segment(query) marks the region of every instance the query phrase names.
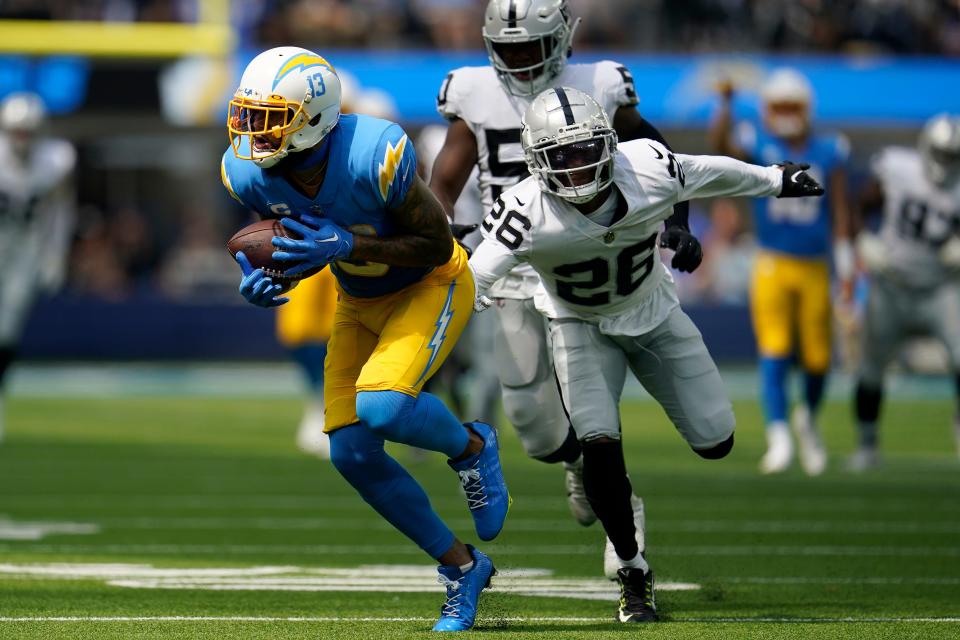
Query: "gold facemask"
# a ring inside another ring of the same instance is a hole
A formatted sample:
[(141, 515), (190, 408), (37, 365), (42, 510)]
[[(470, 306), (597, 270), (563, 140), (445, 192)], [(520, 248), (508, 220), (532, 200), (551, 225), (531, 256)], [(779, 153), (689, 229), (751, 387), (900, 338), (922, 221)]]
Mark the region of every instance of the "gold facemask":
[[(272, 95), (267, 100), (246, 98), (239, 91), (229, 102), (227, 118), (228, 135), (235, 155), (238, 159), (251, 160), (260, 160), (277, 155), (287, 149), (289, 137), (304, 127), (308, 121), (302, 103), (291, 102), (278, 95)], [(248, 144), (243, 144), (245, 137)]]

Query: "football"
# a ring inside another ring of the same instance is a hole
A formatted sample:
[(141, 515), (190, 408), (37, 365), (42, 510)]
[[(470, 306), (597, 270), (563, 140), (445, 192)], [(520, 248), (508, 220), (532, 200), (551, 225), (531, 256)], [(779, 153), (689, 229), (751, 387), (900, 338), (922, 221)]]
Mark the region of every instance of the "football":
[(295, 262), (275, 261), (272, 257), (275, 248), (272, 244), (273, 237), (278, 236), (294, 239), (301, 239), (299, 235), (283, 226), (278, 219), (269, 219), (256, 222), (241, 229), (232, 236), (227, 243), (227, 249), (234, 258), (238, 252), (242, 251), (255, 269), (260, 268), (269, 276), (277, 282), (293, 282), (310, 276), (320, 271), (323, 266), (308, 270), (293, 277), (288, 277), (283, 275), (285, 271), (296, 264)]

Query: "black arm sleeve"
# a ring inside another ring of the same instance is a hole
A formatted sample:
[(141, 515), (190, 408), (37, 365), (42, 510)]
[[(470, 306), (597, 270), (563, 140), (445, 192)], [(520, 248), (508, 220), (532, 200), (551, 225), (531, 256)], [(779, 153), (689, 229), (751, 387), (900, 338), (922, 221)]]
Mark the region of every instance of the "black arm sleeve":
[(636, 139), (640, 139), (644, 138), (656, 140), (665, 146), (668, 150), (673, 151), (669, 144), (657, 128), (652, 125), (649, 121), (641, 117), (641, 123), (635, 131)]
[(667, 228), (674, 227), (678, 227), (685, 231), (690, 232), (689, 221), (689, 202), (683, 201), (674, 205), (673, 214), (665, 221), (665, 225)]

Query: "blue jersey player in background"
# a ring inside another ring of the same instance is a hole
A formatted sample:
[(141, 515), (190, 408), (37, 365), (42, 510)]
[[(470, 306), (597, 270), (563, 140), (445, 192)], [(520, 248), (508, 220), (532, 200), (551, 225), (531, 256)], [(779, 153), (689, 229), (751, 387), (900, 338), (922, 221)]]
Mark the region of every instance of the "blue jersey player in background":
[(768, 449), (760, 464), (762, 473), (777, 473), (788, 469), (795, 449), (787, 425), (787, 380), (791, 362), (797, 362), (804, 372), (804, 395), (793, 411), (790, 422), (797, 437), (801, 463), (808, 475), (819, 475), (826, 467), (827, 457), (815, 420), (823, 395), (831, 357), (830, 255), (839, 280), (841, 304), (848, 305), (852, 295), (854, 266), (847, 192), (846, 166), (850, 152), (847, 140), (841, 135), (816, 132), (812, 129), (811, 112), (814, 93), (807, 79), (792, 69), (775, 70), (761, 87), (763, 126), (744, 121), (734, 130), (731, 113), (732, 85), (725, 86), (720, 113), (711, 130), (711, 141), (718, 152), (758, 164), (773, 164), (791, 157), (810, 165), (809, 174), (826, 187), (827, 199), (769, 199), (756, 201), (754, 224), (760, 250), (754, 265), (751, 286), (751, 310), (760, 359), (761, 397), (766, 421)]
[[(315, 53), (295, 47), (279, 47), (260, 54), (248, 65), (229, 107), (228, 124), (231, 146), (223, 156), (220, 176), (231, 195), (263, 217), (277, 218), (302, 240), (274, 237), (274, 259), (290, 261), (289, 277), (329, 263), (338, 283), (338, 301), (325, 364), (325, 412), (333, 465), (377, 512), (439, 562), (440, 580), (448, 590), (435, 630), (465, 630), (473, 625), (479, 595), (495, 571), (489, 557), (460, 541), (438, 517), (420, 485), (384, 449), (385, 439), (444, 453), (460, 478), (480, 539), (491, 540), (501, 531), (510, 501), (500, 467), (495, 430), (483, 423), (461, 424), (440, 400), (421, 389), (446, 358), (473, 312), (474, 286), (465, 251), (453, 239), (444, 210), (417, 174), (413, 145), (399, 125), (373, 117), (340, 114), (340, 82), (331, 64)], [(249, 302), (267, 308), (285, 303), (284, 288), (237, 254), (244, 275), (239, 290)]]

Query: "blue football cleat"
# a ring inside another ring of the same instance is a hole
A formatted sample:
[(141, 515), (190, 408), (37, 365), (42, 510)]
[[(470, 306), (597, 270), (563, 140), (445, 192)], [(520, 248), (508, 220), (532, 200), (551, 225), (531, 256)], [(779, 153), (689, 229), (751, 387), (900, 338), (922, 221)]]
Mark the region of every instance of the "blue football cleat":
[(486, 541), (493, 540), (500, 533), (512, 501), (505, 482), (500, 464), (496, 431), (492, 426), (481, 422), (474, 422), (467, 425), (484, 440), (484, 448), (477, 454), (459, 462), (448, 461), (449, 466), (457, 472), (467, 498), (468, 507), (473, 517), (477, 534), (480, 539)]
[(490, 586), (490, 577), (496, 574), (496, 570), (490, 558), (470, 545), (466, 545), (474, 559), (474, 567), (464, 574), (458, 567), (442, 565), (438, 567), (438, 581), (446, 587), (446, 600), (442, 606), (440, 618), (434, 626), (432, 631), (464, 631), (473, 627), (477, 612), (478, 601), (482, 590)]

